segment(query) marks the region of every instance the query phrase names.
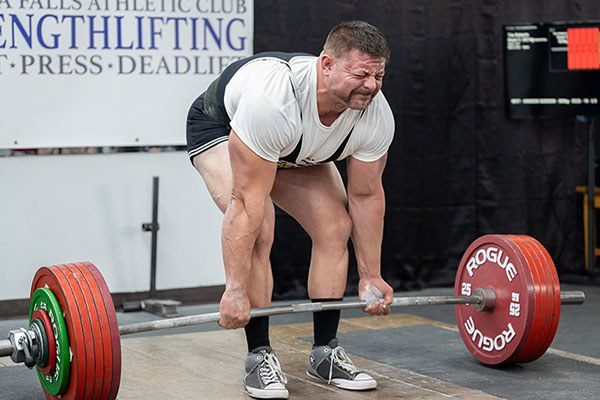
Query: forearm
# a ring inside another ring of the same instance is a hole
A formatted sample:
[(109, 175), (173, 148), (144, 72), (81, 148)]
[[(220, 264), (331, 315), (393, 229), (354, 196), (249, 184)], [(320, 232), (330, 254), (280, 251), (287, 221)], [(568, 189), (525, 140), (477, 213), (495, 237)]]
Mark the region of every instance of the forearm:
[(353, 195), (349, 194), (349, 212), (353, 222), (352, 235), (352, 240), (355, 250), (358, 268), (358, 273), (360, 278), (366, 278), (381, 277), (381, 272), (380, 268), (381, 260), (381, 250), (383, 234), (385, 207), (385, 198), (382, 186), (381, 187), (372, 194)]
[(264, 218), (264, 203), (253, 204), (233, 198), (225, 214), (223, 223), (221, 240), (226, 279), (226, 289), (239, 291), (246, 293), (250, 276), (251, 264), (251, 257), (254, 245)]

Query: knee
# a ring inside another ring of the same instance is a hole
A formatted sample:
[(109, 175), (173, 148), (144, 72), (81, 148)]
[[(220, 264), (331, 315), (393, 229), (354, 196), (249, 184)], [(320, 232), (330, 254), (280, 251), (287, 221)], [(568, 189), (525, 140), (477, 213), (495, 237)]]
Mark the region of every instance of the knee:
[(346, 248), (352, 232), (352, 221), (350, 215), (346, 212), (333, 215), (323, 221), (319, 226), (316, 232), (310, 236), (314, 243), (317, 242), (329, 246)]

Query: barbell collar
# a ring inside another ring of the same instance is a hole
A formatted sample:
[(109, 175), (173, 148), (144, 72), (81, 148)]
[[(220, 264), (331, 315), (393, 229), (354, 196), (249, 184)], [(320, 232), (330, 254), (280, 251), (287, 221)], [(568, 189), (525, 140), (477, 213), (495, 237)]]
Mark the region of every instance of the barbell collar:
[(491, 311), (494, 309), (496, 300), (496, 294), (493, 288), (489, 287), (483, 288), (476, 288), (474, 291), (474, 295), (482, 299), (481, 301), (473, 305), (474, 309), (478, 311)]

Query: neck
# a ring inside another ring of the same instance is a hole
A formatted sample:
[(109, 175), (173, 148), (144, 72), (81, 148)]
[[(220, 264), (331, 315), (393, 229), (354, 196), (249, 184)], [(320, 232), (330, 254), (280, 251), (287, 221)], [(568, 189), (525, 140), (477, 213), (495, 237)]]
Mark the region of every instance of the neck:
[(317, 106), (319, 118), (323, 124), (327, 126), (331, 125), (346, 108), (346, 106), (334, 100), (327, 91), (324, 84), (324, 76), (320, 62), (317, 62)]

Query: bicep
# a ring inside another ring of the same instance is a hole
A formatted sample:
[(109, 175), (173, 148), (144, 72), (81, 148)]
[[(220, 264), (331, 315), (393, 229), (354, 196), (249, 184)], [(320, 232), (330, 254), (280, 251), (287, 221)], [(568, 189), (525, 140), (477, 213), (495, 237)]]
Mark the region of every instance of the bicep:
[(365, 162), (351, 156), (347, 158), (348, 194), (351, 196), (367, 196), (377, 194), (383, 190), (382, 183), (382, 177), (385, 167), (387, 159), (387, 152), (383, 156), (376, 160), (371, 162)]

